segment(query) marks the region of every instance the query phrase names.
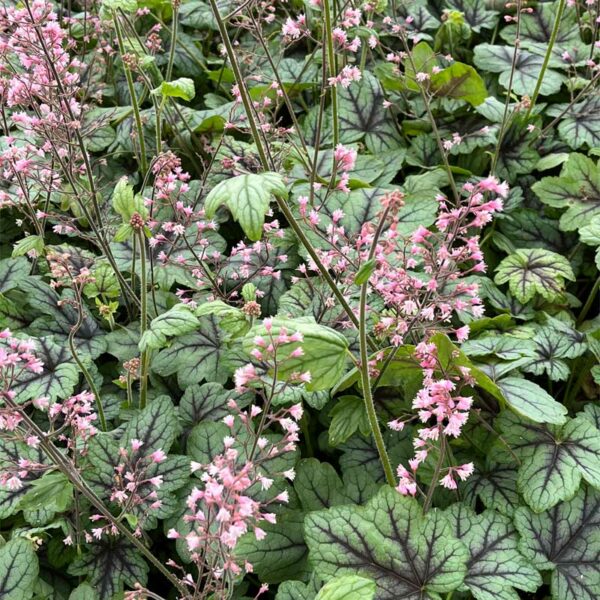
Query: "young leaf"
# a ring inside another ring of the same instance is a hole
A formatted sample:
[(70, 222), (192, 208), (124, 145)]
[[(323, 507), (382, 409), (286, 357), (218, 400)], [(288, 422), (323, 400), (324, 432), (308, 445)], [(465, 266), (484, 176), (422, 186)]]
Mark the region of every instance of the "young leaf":
[(334, 446), (344, 443), (353, 435), (358, 431), (366, 435), (370, 432), (368, 420), (363, 399), (356, 396), (341, 396), (331, 412), (332, 420), (329, 427), (329, 443)]
[(394, 600), (446, 593), (455, 590), (464, 582), (469, 551), (453, 534), (448, 523), (438, 511), (424, 515), (416, 500), (402, 495), (390, 487), (384, 487), (365, 507), (342, 506), (312, 513), (306, 516), (305, 535), (310, 551), (310, 562), (317, 573), (328, 580), (341, 575), (360, 575), (374, 580), (377, 586), (376, 599), (381, 600)]
[(521, 420), (516, 415), (506, 412), (499, 417), (497, 424), (504, 435), (504, 439), (521, 460), (517, 483), (520, 491), (528, 505), (537, 512), (547, 510), (561, 501), (572, 498), (578, 489), (582, 478), (593, 486), (600, 487), (600, 433), (584, 416), (568, 420), (564, 426), (549, 425), (545, 426)]
[(183, 100), (190, 101), (195, 97), (195, 89), (194, 80), (187, 78), (179, 78), (169, 82), (163, 81), (158, 87), (151, 91), (155, 95), (161, 95), (164, 97), (182, 98)]
[(347, 575), (345, 576), (337, 577), (328, 582), (318, 593), (315, 600), (373, 600), (376, 592), (376, 587), (375, 582), (367, 578), (355, 575)]
[(574, 498), (540, 514), (525, 507), (518, 508), (515, 517), (515, 524), (521, 536), (519, 546), (520, 552), (539, 570), (551, 572), (550, 583), (553, 600), (597, 600), (600, 583), (600, 493), (584, 486)]
[(461, 540), (469, 550), (470, 556), (467, 563), (467, 573), (461, 591), (470, 591), (477, 600), (512, 600), (518, 596), (514, 588), (534, 593), (542, 583), (539, 573), (518, 551), (518, 536), (510, 519), (489, 509), (479, 515), (463, 504), (455, 503), (445, 513), (457, 538)]
[(42, 508), (55, 512), (64, 512), (70, 505), (73, 498), (73, 486), (63, 473), (55, 471), (49, 471), (38, 479), (32, 481), (27, 492), (21, 499), (19, 505), (20, 509), (25, 510), (38, 510)]
[(272, 329), (269, 334), (264, 325), (259, 324), (254, 327), (243, 340), (244, 349), (249, 354), (254, 346), (254, 337), (263, 336), (266, 340), (271, 335), (276, 338), (283, 327), (290, 335), (299, 331), (303, 336), (303, 342), (292, 342), (281, 346), (281, 352), (288, 354), (298, 347), (302, 348), (303, 352), (302, 356), (282, 360), (277, 369), (278, 377), (285, 379), (293, 373), (309, 371), (311, 375), (311, 381), (305, 385), (309, 391), (315, 391), (331, 389), (337, 382), (345, 370), (348, 341), (344, 336), (332, 329), (304, 319), (288, 319), (279, 317), (272, 320)]
[(268, 210), (272, 195), (283, 198), (287, 197), (287, 188), (282, 178), (278, 173), (266, 172), (261, 174), (244, 174), (223, 181), (213, 188), (206, 198), (205, 203), (206, 218), (212, 218), (219, 207), (223, 204), (227, 206), (250, 240), (256, 241), (261, 238), (265, 215)]
[(496, 270), (496, 275), (494, 280), (497, 284), (508, 283), (511, 292), (519, 301), (524, 303), (529, 301), (538, 293), (548, 301), (553, 301), (560, 297), (564, 290), (564, 280), (575, 281), (575, 276), (567, 258), (551, 251), (539, 248), (540, 249), (518, 249), (500, 263)]
[(33, 251), (38, 255), (42, 255), (44, 248), (44, 239), (37, 235), (30, 235), (20, 239), (14, 245), (12, 253), (12, 257), (17, 257), (25, 255), (32, 251)]
[(487, 91), (483, 80), (474, 68), (459, 62), (453, 62), (450, 66), (445, 68), (431, 76), (431, 87), (436, 96), (441, 96), (463, 100), (474, 106), (481, 104), (487, 98)]
[(566, 422), (567, 408), (554, 400), (542, 387), (531, 381), (516, 377), (507, 377), (497, 382), (509, 406), (517, 413), (539, 423), (551, 423), (560, 425)]
[(147, 215), (147, 210), (140, 195), (134, 195), (133, 188), (128, 182), (126, 178), (120, 178), (114, 189), (112, 197), (112, 205), (115, 211), (122, 217), (124, 225), (128, 225), (131, 218), (134, 213), (139, 213), (144, 219)]
[(15, 538), (0, 548), (0, 599), (5, 600), (30, 600), (34, 594), (34, 588), (38, 575), (38, 559), (31, 541), (23, 538)]

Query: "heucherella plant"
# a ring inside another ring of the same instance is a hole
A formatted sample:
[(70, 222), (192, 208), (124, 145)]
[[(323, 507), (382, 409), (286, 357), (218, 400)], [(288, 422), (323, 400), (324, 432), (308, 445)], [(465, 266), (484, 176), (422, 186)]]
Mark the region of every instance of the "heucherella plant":
[(0, 597), (4, 600), (253, 600), (497, 599), (596, 600), (600, 583), (600, 318), (598, 313), (600, 224), (599, 115), (600, 15), (597, 3), (578, 0), (487, 2), (483, 0), (315, 0), (284, 2), (229, 0), (71, 0), (21, 0), (0, 6)]

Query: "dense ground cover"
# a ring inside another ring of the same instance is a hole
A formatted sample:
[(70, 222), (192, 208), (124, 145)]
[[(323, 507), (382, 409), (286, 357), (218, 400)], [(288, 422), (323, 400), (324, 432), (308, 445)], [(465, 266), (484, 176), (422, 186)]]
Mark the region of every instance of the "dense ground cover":
[(600, 592), (600, 323), (598, 298), (600, 259), (600, 50), (598, 1), (502, 2), (483, 0), (288, 0), (75, 0), (57, 5), (46, 0), (5, 1), (0, 8), (0, 592), (2, 600), (212, 599), (355, 600), (415, 598), (596, 600)]

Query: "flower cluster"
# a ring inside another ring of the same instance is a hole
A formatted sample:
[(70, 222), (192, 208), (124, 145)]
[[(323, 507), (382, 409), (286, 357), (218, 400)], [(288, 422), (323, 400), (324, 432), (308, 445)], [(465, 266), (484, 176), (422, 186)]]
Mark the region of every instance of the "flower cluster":
[[(397, 488), (400, 493), (415, 495), (417, 491), (416, 472), (432, 452), (443, 453), (445, 446), (445, 437), (458, 437), (464, 425), (467, 421), (472, 403), (472, 397), (460, 395), (460, 388), (474, 383), (468, 368), (460, 366), (457, 374), (446, 374), (441, 377), (437, 376), (441, 369), (435, 344), (423, 342), (416, 346), (415, 354), (423, 371), (424, 378), (422, 387), (413, 400), (412, 407), (417, 413), (418, 421), (423, 424), (413, 442), (416, 454), (409, 461), (410, 471), (402, 464), (398, 466), (399, 483)], [(458, 466), (451, 466), (441, 470), (447, 474), (438, 483), (449, 489), (457, 489), (455, 477), (465, 481), (473, 471), (473, 463), (469, 463)], [(415, 417), (394, 419), (387, 424), (392, 430), (400, 431)]]
[[(232, 433), (223, 439), (224, 452), (215, 456), (210, 464), (191, 463), (192, 472), (199, 474), (202, 484), (192, 490), (187, 499), (187, 511), (183, 519), (187, 531), (169, 530), (168, 537), (172, 539), (183, 539), (194, 563), (199, 567), (198, 582), (188, 572), (183, 579), (184, 584), (194, 587), (202, 582), (214, 593), (228, 588), (229, 581), (244, 571), (252, 573), (252, 565), (247, 561), (240, 561), (236, 556), (236, 548), (241, 537), (250, 531), (259, 541), (266, 536), (262, 523), (276, 524), (276, 514), (269, 508), (276, 503), (287, 503), (290, 497), (282, 484), (285, 479), (293, 480), (295, 476), (293, 467), (282, 471), (273, 471), (281, 456), (295, 452), (299, 428), (297, 421), (302, 417), (302, 405), (295, 405), (267, 415), (260, 406), (254, 405), (243, 411), (233, 399), (228, 403), (232, 413), (223, 419)], [(276, 438), (263, 436), (261, 432), (277, 425), (284, 433)], [(258, 426), (253, 422), (259, 418)]]

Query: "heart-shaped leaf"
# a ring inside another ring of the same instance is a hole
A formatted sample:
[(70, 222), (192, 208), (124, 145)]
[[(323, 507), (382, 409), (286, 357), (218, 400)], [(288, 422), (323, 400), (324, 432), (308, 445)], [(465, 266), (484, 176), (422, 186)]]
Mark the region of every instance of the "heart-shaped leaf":
[(385, 487), (364, 507), (340, 506), (306, 515), (305, 536), (310, 552), (310, 562), (318, 575), (328, 579), (344, 575), (359, 575), (374, 580), (377, 586), (376, 599), (381, 600), (396, 600), (450, 592), (461, 586), (465, 578), (468, 550), (454, 535), (448, 523), (438, 511), (424, 515), (416, 500), (401, 495), (391, 487)]
[(584, 486), (572, 500), (562, 503), (548, 511), (538, 514), (525, 507), (518, 508), (515, 517), (515, 524), (521, 536), (519, 546), (521, 553), (529, 559), (536, 568), (543, 571), (551, 571), (550, 582), (553, 600), (597, 600), (600, 583), (600, 493)]

